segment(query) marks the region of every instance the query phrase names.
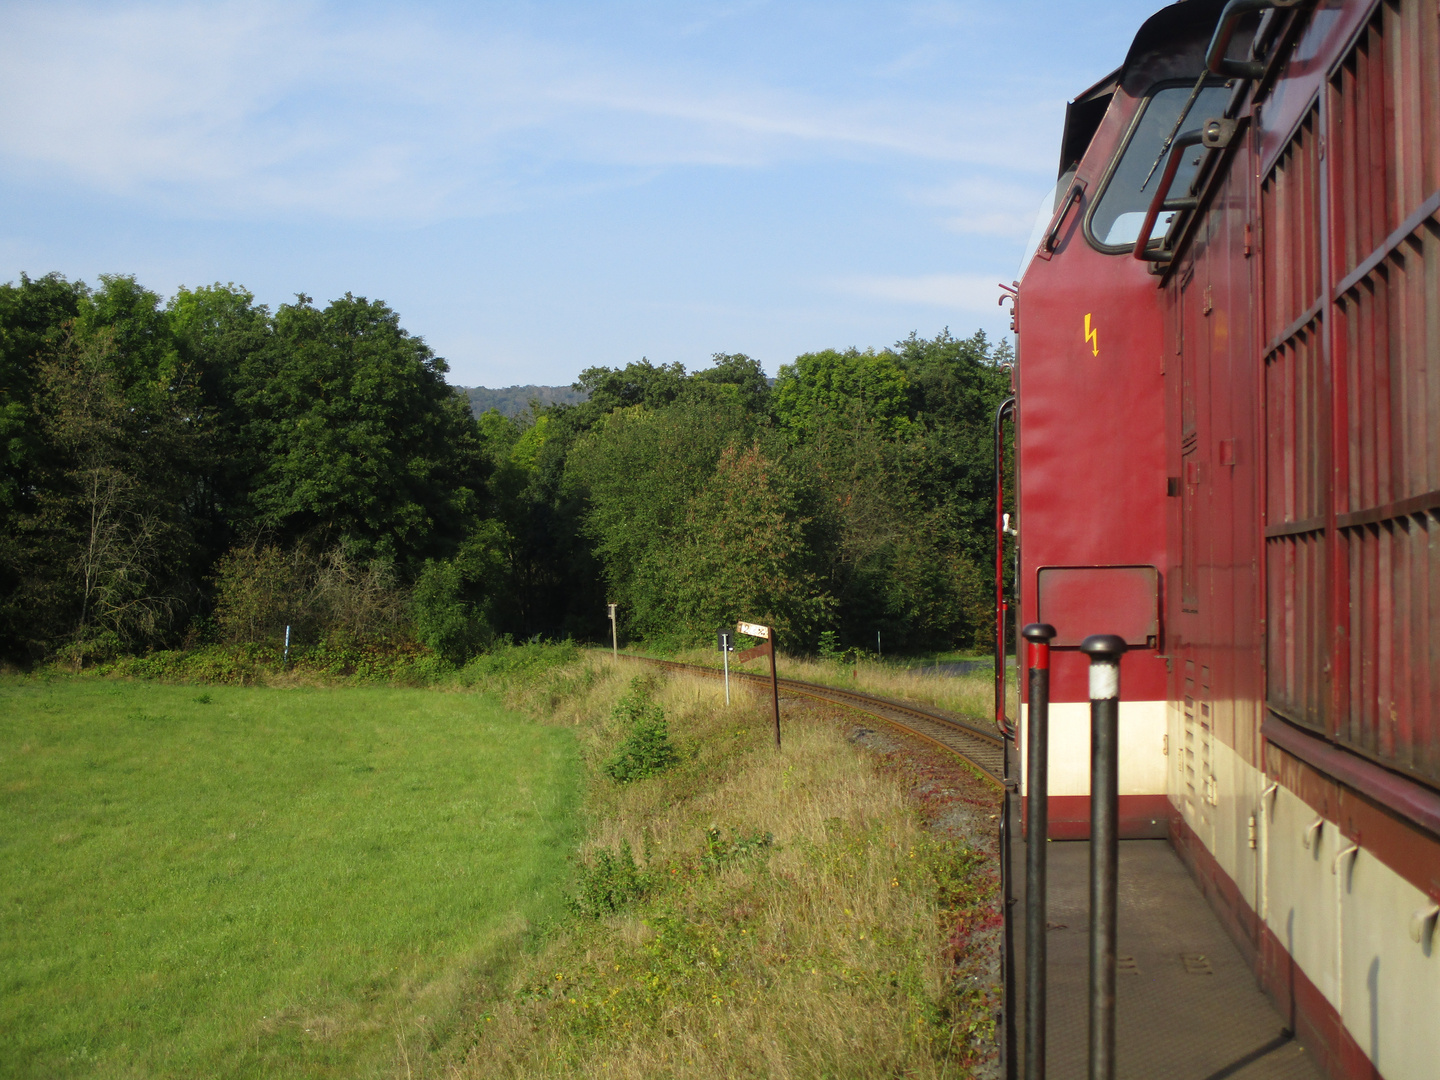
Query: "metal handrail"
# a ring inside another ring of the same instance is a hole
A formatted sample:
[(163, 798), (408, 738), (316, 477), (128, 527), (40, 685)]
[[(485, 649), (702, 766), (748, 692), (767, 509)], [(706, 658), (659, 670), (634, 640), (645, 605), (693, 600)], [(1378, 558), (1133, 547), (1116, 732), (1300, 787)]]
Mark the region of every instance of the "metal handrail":
[(1132, 253), (1137, 260), (1148, 262), (1169, 262), (1169, 254), (1148, 252), (1147, 248), (1158, 216), (1165, 209), (1179, 210), (1195, 208), (1196, 202), (1193, 198), (1168, 200), (1166, 194), (1173, 183), (1185, 149), (1203, 143), (1203, 129), (1193, 129), (1175, 138), (1161, 180), (1150, 202)]
[(1306, 0), (1229, 0), (1222, 13), (1206, 52), (1205, 60), (1207, 69), (1214, 74), (1250, 80), (1257, 80), (1264, 74), (1267, 65), (1264, 61), (1227, 59), (1225, 54), (1241, 19), (1248, 15), (1271, 9), (1285, 9), (1297, 7)]
[(995, 589), (996, 611), (995, 652), (995, 720), (997, 728), (1007, 740), (1014, 740), (1017, 730), (1007, 721), (1005, 697), (1006, 685), (1004, 639), (1005, 626), (1004, 559), (1005, 520), (1003, 508), (1004, 492), (1004, 457), (1003, 424), (1006, 419), (1013, 419), (1017, 401), (1016, 397), (1012, 396), (1003, 401), (997, 409), (994, 425), (995, 505)]
[(1036, 254), (1047, 261), (1054, 253), (1062, 225), (1068, 219), (1070, 208), (1080, 201), (1083, 196), (1086, 186), (1085, 181), (1076, 176), (1072, 182), (1063, 200), (1055, 212), (1038, 249)]

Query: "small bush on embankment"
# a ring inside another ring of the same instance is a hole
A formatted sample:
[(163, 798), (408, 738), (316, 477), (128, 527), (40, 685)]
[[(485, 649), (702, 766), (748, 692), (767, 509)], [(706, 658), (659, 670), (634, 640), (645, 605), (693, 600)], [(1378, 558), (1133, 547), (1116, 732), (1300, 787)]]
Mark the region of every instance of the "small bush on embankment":
[(631, 683), (630, 690), (617, 704), (613, 713), (613, 720), (629, 726), (629, 733), (603, 767), (604, 773), (618, 783), (629, 783), (648, 778), (673, 767), (679, 760), (679, 754), (671, 740), (663, 709), (652, 699), (658, 680), (648, 676), (637, 676)]
[[(988, 1003), (952, 984), (952, 961), (970, 928), (992, 920), (994, 877), (984, 855), (927, 834), (896, 782), (831, 724), (797, 718), (785, 724), (783, 749), (773, 747), (769, 700), (740, 689), (728, 710), (718, 683), (702, 677), (635, 678), (635, 665), (579, 652), (568, 662), (465, 669), (470, 678), (577, 730), (587, 765), (588, 838), (578, 855), (570, 919), (509, 978), (477, 989), (475, 1028), (454, 1046), (470, 1044), (457, 1072), (463, 1077), (930, 1077), (965, 1075), (967, 1064), (988, 1055), (993, 1029)], [(638, 700), (663, 717), (675, 754), (666, 769), (622, 782), (605, 768), (635, 731)]]

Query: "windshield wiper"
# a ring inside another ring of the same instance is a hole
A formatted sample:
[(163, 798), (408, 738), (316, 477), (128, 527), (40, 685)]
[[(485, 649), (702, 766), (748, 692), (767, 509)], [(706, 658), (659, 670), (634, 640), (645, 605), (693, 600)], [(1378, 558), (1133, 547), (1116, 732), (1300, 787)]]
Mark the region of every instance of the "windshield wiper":
[(1210, 72), (1202, 71), (1168, 135), (1164, 141), (1155, 161), (1151, 166), (1144, 180), (1140, 186), (1140, 191), (1143, 192), (1167, 153), (1170, 149), (1179, 130), (1202, 90), (1206, 79)]

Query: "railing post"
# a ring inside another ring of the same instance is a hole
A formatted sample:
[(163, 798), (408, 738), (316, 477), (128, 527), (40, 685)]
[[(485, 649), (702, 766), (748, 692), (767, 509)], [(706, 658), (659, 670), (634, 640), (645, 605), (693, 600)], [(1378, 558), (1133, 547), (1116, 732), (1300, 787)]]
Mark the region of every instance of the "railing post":
[(1010, 748), (1013, 741), (1007, 735), (1002, 746), (1005, 760), (1003, 798), (998, 830), (1000, 859), (1001, 897), (1003, 913), (1001, 954), (1003, 1002), (1002, 1014), (1003, 1026), (1001, 1045), (1003, 1069), (1006, 1080), (1018, 1080), (1015, 1017), (1018, 1006), (1015, 983), (1013, 908), (1016, 902), (1012, 877), (1012, 808), (1017, 782), (1010, 776)]
[(1004, 505), (1004, 420), (1014, 418), (1016, 399), (1011, 396), (999, 405), (994, 422), (995, 576), (996, 625), (995, 630), (995, 722), (1003, 738), (1004, 768), (1004, 791), (999, 826), (1001, 894), (1003, 917), (1002, 942), (1003, 1028), (1001, 1043), (1002, 1064), (1006, 1080), (1017, 1080), (1016, 1014), (1013, 913), (1014, 903), (1010, 845), (1012, 836), (1011, 810), (1017, 783), (1010, 770), (1010, 751), (1017, 733), (1006, 717), (1005, 628), (1004, 553), (1005, 522)]
[(1118, 788), (1120, 661), (1127, 647), (1122, 637), (1100, 634), (1086, 637), (1079, 648), (1090, 657), (1089, 679), (1091, 734), (1090, 877), (1089, 1080), (1113, 1080), (1115, 1068), (1115, 1023), (1118, 848)]
[(1025, 1080), (1044, 1080), (1046, 1070), (1047, 916), (1048, 767), (1048, 723), (1050, 643), (1057, 631), (1049, 624), (1028, 624), (1021, 632), (1028, 644), (1028, 706), (1026, 714), (1026, 804), (1027, 808), (1025, 972), (1026, 1015), (1024, 1044)]

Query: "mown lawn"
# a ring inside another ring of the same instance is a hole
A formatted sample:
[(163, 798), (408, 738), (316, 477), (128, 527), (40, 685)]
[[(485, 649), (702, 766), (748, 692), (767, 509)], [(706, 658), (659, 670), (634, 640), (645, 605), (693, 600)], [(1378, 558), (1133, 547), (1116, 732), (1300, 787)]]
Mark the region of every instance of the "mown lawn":
[(378, 688), (271, 689), (13, 678), (0, 681), (0, 1076), (362, 1076), (391, 1074), (445, 1041), (478, 977), (503, 967), (531, 926), (561, 912), (568, 854), (578, 841), (579, 764), (575, 740), (567, 729), (536, 724), (478, 695)]

